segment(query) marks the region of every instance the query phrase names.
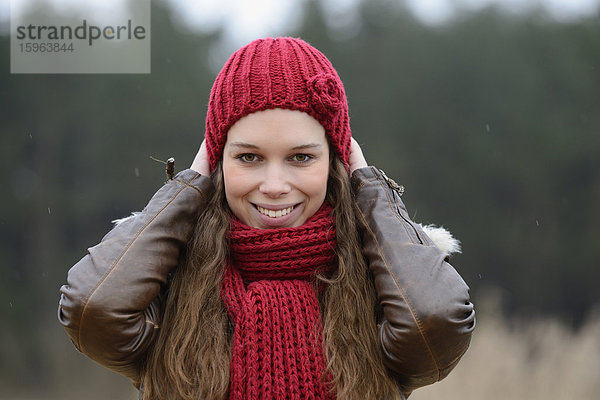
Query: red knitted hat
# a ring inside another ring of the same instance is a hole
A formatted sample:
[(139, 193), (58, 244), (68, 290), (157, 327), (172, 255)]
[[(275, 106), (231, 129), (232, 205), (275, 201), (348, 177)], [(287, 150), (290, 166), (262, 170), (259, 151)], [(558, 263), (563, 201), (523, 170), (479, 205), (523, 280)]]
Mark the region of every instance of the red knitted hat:
[(329, 60), (318, 50), (302, 40), (288, 37), (258, 39), (237, 50), (228, 60), (218, 75), (212, 87), (206, 121), (206, 143), (211, 172), (215, 168), (217, 161), (221, 158), (228, 131), (235, 122), (245, 116), (258, 111), (279, 108), (302, 111), (312, 116), (324, 127), (331, 146), (347, 167), (350, 153), (351, 132), (349, 122), (347, 101), (342, 82)]

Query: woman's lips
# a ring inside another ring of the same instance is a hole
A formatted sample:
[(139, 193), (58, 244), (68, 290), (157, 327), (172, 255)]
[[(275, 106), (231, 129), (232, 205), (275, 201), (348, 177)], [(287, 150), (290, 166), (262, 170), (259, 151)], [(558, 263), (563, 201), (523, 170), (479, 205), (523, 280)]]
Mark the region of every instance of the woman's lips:
[(294, 206), (289, 207), (275, 210), (276, 209), (270, 209), (264, 208), (260, 206), (257, 206), (258, 211), (262, 214), (271, 218), (278, 218), (286, 215), (292, 212)]
[(303, 208), (302, 203), (295, 204), (287, 204), (275, 206), (264, 204), (254, 204), (255, 214), (262, 228), (272, 228), (289, 227), (293, 226), (294, 222), (301, 213)]

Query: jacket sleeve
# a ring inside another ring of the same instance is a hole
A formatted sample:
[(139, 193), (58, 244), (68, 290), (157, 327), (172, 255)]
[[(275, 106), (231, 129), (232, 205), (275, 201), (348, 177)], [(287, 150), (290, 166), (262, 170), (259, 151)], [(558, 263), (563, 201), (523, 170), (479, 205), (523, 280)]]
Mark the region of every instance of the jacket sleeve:
[(213, 189), (210, 179), (190, 170), (184, 170), (158, 190), (143, 211), (115, 226), (98, 245), (88, 249), (88, 254), (69, 270), (66, 285), (62, 286), (58, 314), (59, 321), (63, 325), (77, 349), (100, 364), (130, 378), (136, 385), (139, 378), (139, 361), (157, 333), (160, 321), (160, 292), (166, 283), (169, 272), (176, 267), (191, 235), (199, 212), (204, 206)]
[(373, 166), (353, 171), (352, 183), (363, 226), (362, 235), (363, 251), (373, 275), (378, 298), (383, 310), (383, 318), (378, 327), (386, 366), (394, 373), (403, 391), (408, 394), (417, 388), (441, 380), (454, 368), (468, 347), (475, 322), (474, 308), (469, 298), (469, 288), (453, 267), (448, 262), (447, 254), (435, 246), (419, 225), (412, 222), (401, 199), (398, 185)]

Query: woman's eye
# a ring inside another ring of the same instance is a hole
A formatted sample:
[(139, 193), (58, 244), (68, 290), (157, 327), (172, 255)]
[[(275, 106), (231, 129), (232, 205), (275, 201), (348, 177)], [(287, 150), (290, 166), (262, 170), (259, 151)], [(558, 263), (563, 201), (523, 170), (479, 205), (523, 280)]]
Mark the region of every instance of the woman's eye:
[(255, 154), (249, 153), (245, 153), (238, 156), (236, 157), (239, 159), (244, 162), (253, 162), (258, 160), (258, 158)]
[(312, 157), (310, 155), (306, 154), (297, 154), (293, 156), (293, 160), (297, 162), (305, 162), (309, 161)]

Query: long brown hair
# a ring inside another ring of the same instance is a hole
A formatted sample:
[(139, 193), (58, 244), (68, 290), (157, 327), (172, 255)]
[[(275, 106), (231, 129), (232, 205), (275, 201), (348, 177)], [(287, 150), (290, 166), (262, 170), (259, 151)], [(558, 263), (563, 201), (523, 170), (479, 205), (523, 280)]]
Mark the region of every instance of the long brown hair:
[[(229, 211), (225, 199), (222, 169), (220, 163), (212, 177), (215, 191), (205, 209), (200, 216), (183, 265), (174, 272), (169, 286), (160, 333), (142, 368), (142, 400), (173, 399), (191, 400), (204, 399), (223, 399), (227, 397), (230, 375), (231, 341), (233, 328), (221, 299), (220, 287), (224, 271), (225, 261), (228, 256), (226, 234), (229, 224)], [(398, 389), (384, 367), (376, 326), (377, 301), (373, 281), (361, 251), (355, 207), (347, 171), (338, 157), (332, 154), (328, 183), (327, 200), (333, 207), (336, 220), (337, 268), (331, 277), (319, 277), (328, 284), (319, 297), (323, 319), (323, 334), (328, 370), (332, 377), (336, 397), (340, 399), (367, 399), (400, 398)]]

